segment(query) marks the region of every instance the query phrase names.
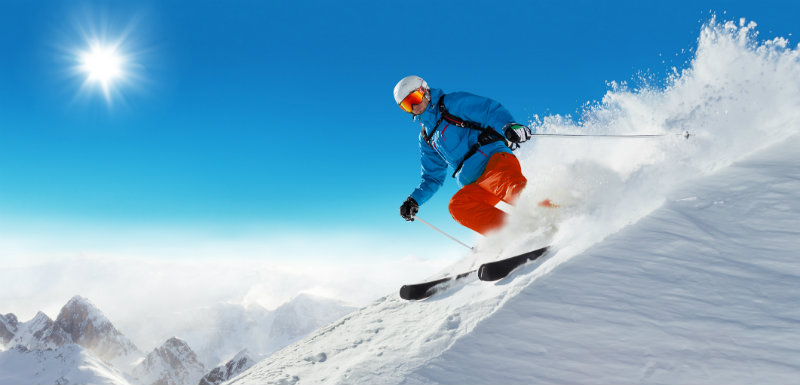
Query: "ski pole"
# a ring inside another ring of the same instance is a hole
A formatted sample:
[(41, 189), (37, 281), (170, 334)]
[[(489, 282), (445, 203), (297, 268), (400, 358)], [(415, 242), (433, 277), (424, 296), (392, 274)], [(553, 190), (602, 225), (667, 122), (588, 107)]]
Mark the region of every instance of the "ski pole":
[(566, 137), (596, 137), (619, 138), (652, 138), (659, 137), (672, 136), (679, 135), (687, 139), (692, 135), (687, 131), (686, 131), (682, 133), (668, 134), (632, 134), (628, 135), (622, 134), (554, 134), (540, 133), (532, 134), (532, 136)]
[(442, 234), (446, 236), (452, 240), (471, 250), (474, 250), (474, 248), (460, 241), (454, 237), (450, 235), (436, 227), (424, 220), (417, 216), (414, 217), (414, 218), (424, 224), (428, 226)]

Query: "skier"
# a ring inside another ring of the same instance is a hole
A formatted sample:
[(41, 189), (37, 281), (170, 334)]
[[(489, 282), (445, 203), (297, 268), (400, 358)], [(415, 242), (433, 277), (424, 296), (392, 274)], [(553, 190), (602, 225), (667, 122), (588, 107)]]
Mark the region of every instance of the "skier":
[(453, 175), (461, 188), (449, 201), (449, 211), (456, 221), (479, 233), (484, 234), (501, 226), (505, 218), (505, 213), (494, 206), (502, 200), (510, 205), (514, 202), (526, 185), (527, 179), (523, 176), (519, 162), (506, 142), (516, 146), (530, 139), (533, 133), (527, 126), (515, 122), (510, 114), (499, 102), (465, 92), (444, 93), (441, 89), (429, 88), (425, 80), (413, 75), (401, 79), (394, 88), (394, 96), (396, 103), (422, 125), (419, 141), (421, 152), (422, 181), (400, 207), (400, 214), (406, 221), (413, 221), (421, 205), (431, 198), (444, 182), (447, 175), (448, 166), (454, 170)]

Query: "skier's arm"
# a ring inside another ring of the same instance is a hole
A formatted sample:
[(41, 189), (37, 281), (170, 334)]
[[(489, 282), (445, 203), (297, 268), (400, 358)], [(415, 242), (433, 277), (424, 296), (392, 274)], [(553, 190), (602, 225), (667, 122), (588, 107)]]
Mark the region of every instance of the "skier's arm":
[(513, 117), (509, 111), (498, 102), (492, 99), (464, 92), (459, 92), (448, 94), (446, 102), (448, 110), (453, 114), (464, 118), (464, 119), (478, 123), (485, 127), (491, 127), (501, 135), (506, 136), (505, 128), (510, 124), (515, 122)]
[(419, 205), (423, 204), (433, 196), (443, 184), (447, 174), (447, 164), (433, 148), (420, 136), (421, 164), (422, 179), (418, 187), (411, 193), (410, 197), (414, 199)]

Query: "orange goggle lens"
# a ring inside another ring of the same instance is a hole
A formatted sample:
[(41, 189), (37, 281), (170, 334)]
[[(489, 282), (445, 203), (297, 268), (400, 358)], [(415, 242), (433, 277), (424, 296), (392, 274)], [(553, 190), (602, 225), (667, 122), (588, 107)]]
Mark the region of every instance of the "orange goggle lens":
[(424, 97), (424, 90), (421, 86), (420, 88), (410, 93), (407, 97), (403, 99), (399, 105), (401, 109), (411, 114), (413, 105), (418, 104), (422, 102)]

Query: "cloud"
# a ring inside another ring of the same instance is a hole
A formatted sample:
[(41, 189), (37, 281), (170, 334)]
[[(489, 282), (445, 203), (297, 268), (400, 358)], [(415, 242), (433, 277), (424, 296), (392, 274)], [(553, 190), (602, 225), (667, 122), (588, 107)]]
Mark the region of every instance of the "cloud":
[[(381, 250), (368, 243), (354, 250), (352, 240), (359, 239), (358, 235), (305, 239), (298, 235), (280, 240), (271, 238), (260, 241), (254, 239), (212, 240), (178, 247), (175, 242), (145, 244), (137, 248), (120, 247), (118, 252), (104, 251), (82, 252), (72, 255), (37, 259), (34, 254), (47, 254), (47, 249), (58, 250), (58, 246), (41, 245), (37, 250), (23, 240), (12, 243), (0, 238), (3, 253), (13, 250), (28, 256), (26, 263), (0, 265), (0, 313), (14, 312), (22, 321), (30, 320), (39, 309), (54, 318), (62, 306), (74, 295), (86, 296), (103, 311), (116, 326), (144, 350), (172, 336), (158, 334), (172, 328), (159, 328), (152, 325), (169, 322), (173, 325), (186, 321), (181, 315), (196, 314), (196, 310), (221, 303), (236, 304), (246, 307), (256, 305), (272, 309), (304, 292), (340, 300), (360, 307), (385, 295), (394, 295), (401, 284), (422, 279), (443, 269), (452, 262), (452, 258), (427, 259), (398, 255), (396, 250)], [(141, 257), (145, 254), (156, 255), (152, 257)]]

